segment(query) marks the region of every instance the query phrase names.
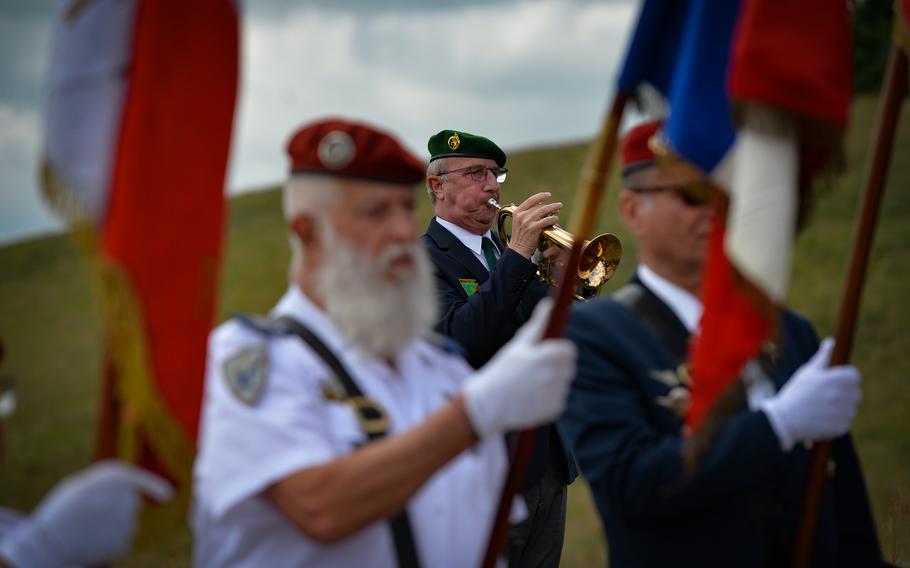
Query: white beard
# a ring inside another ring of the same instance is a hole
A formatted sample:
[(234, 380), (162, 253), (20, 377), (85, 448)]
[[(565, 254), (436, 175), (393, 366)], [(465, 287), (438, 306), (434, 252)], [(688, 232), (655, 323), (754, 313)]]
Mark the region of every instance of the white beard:
[[(331, 253), (316, 275), (316, 288), (323, 300), (327, 315), (343, 334), (357, 346), (377, 357), (394, 359), (412, 340), (427, 333), (436, 322), (438, 311), (432, 268), (428, 255), (420, 244), (388, 246), (377, 259), (371, 260), (367, 254), (348, 244), (327, 223), (323, 226), (326, 248)], [(395, 270), (393, 283), (386, 279), (390, 261), (403, 254), (409, 254), (414, 261), (412, 268)]]

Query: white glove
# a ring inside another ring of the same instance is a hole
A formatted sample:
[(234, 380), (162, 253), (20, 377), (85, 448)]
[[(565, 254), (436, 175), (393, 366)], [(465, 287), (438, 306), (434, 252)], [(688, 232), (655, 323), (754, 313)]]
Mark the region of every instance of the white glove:
[(561, 414), (565, 407), (570, 384), (575, 375), (577, 352), (575, 345), (567, 339), (553, 339), (541, 341), (553, 304), (552, 299), (546, 298), (539, 302), (531, 318), (499, 352), (467, 382), (464, 391), (466, 411), (475, 432), (481, 439), (497, 435), (509, 430), (517, 430), (551, 422)]
[(115, 461), (107, 461), (97, 463), (64, 479), (44, 499), (30, 518), (15, 529), (0, 542), (0, 556), (18, 568), (100, 565), (124, 555), (129, 549), (136, 527), (136, 519), (141, 503), (140, 495), (145, 494), (159, 501), (169, 501), (173, 496), (173, 489), (164, 479), (131, 465)]
[(860, 386), (861, 376), (857, 368), (849, 365), (829, 367), (834, 340), (828, 337), (822, 343), (817, 353), (797, 370), (791, 378), (776, 395), (762, 402), (760, 407), (767, 415), (784, 451), (789, 451), (797, 442), (832, 439), (848, 432), (862, 396)]

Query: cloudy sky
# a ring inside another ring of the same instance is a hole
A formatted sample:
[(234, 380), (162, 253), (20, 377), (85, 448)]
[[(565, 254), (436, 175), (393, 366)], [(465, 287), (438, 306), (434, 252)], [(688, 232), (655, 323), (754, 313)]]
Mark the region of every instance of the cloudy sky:
[[(294, 127), (317, 116), (336, 115), (368, 120), (396, 132), (412, 150), (426, 157), (426, 138), (442, 128), (456, 128), (488, 135), (508, 150), (593, 136), (602, 118), (638, 7), (638, 0), (254, 0), (245, 3), (243, 19), (242, 78), (227, 188), (231, 193), (275, 184), (285, 176), (284, 144)], [(37, 165), (41, 147), (45, 76), (52, 39), (54, 0), (0, 0), (0, 244), (56, 230), (62, 226), (42, 204), (36, 180)]]

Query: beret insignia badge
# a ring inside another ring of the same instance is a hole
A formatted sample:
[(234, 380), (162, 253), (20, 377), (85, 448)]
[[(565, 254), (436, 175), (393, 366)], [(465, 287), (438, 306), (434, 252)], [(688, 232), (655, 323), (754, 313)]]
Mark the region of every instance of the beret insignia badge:
[(327, 168), (334, 170), (341, 170), (351, 163), (354, 157), (356, 149), (354, 141), (350, 135), (343, 131), (335, 130), (325, 135), (320, 142), (317, 151), (320, 162)]
[(449, 137), (447, 141), (448, 145), (451, 150), (456, 150), (460, 147), (461, 141), (459, 136), (457, 132)]

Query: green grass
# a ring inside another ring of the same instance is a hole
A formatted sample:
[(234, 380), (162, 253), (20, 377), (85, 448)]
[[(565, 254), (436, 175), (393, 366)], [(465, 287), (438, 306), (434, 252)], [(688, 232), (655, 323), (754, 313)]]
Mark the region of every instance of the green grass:
[[(5, 424), (5, 454), (0, 465), (0, 505), (30, 510), (60, 477), (90, 462), (102, 356), (101, 325), (88, 270), (68, 236), (55, 236), (0, 248), (0, 335), (7, 349), (0, 375), (16, 377), (20, 408)], [(864, 399), (854, 429), (886, 557), (903, 565), (910, 565), (910, 311), (905, 303), (910, 283), (910, 110), (905, 104), (872, 256), (852, 359), (865, 372)], [(814, 321), (822, 336), (833, 332), (871, 134), (876, 101), (864, 97), (855, 105), (847, 148), (849, 170), (819, 195), (813, 220), (797, 243), (790, 305)], [(265, 312), (285, 289), (288, 256), (278, 190), (271, 190), (237, 197), (231, 201), (221, 288), (219, 321), (232, 312)], [(548, 190), (568, 205), (563, 218), (568, 219), (571, 201), (588, 144), (580, 143), (511, 153), (509, 180), (503, 190), (503, 202), (518, 201), (537, 191)], [(146, 514), (143, 532), (132, 555), (121, 566), (181, 566), (189, 563), (190, 538), (184, 522), (176, 508), (161, 508)], [(600, 523), (591, 505), (587, 487), (579, 481), (570, 490), (564, 566), (604, 565), (606, 556)], [(599, 229), (617, 234), (624, 244), (624, 261), (607, 290), (614, 290), (630, 277), (635, 261), (635, 248), (616, 218), (616, 176), (600, 214)], [(421, 198), (420, 221), (423, 226), (431, 215), (427, 201)]]

